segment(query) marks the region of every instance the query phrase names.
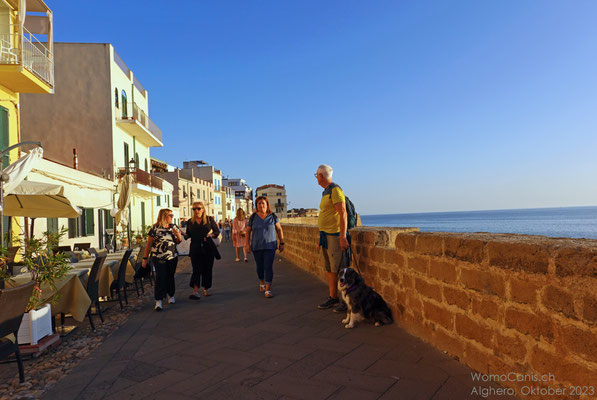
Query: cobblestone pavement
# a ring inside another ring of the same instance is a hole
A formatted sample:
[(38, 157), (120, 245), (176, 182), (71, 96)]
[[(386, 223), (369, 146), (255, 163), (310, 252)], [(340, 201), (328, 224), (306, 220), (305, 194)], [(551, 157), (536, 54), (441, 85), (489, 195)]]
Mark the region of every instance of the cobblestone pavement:
[(325, 299), (327, 289), (324, 283), (282, 259), (276, 258), (273, 290), (275, 297), (267, 299), (259, 292), (254, 263), (234, 262), (233, 250), (229, 244), (222, 244), (223, 259), (215, 263), (213, 295), (197, 301), (189, 300), (190, 263), (187, 257), (181, 258), (177, 274), (177, 304), (165, 306), (163, 313), (154, 312), (151, 302), (135, 313), (82, 362), (44, 394), (43, 399), (298, 399), (450, 399), (508, 399), (506, 396), (475, 396), (470, 393), (479, 384), (471, 380), (470, 369), (393, 325), (378, 328), (365, 324), (351, 330), (345, 329), (340, 320), (344, 317), (329, 310), (317, 310), (316, 305)]

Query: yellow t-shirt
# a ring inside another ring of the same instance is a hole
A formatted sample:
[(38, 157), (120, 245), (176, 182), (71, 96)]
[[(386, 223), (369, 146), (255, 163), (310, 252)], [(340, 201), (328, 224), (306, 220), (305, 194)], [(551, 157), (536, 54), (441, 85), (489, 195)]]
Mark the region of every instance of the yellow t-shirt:
[(319, 230), (328, 233), (340, 233), (340, 217), (334, 205), (336, 204), (345, 202), (345, 197), (344, 193), (340, 187), (335, 184), (331, 189), (329, 186), (324, 190), (320, 204), (320, 211), (318, 219), (318, 224)]

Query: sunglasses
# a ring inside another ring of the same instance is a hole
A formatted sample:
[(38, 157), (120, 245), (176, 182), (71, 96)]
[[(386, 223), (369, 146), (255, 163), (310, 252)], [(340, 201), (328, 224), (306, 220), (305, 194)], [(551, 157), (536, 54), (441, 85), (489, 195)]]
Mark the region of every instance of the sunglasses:
[(193, 211), (201, 210), (204, 208), (192, 208)]
[(171, 214), (168, 214), (167, 217), (172, 217), (175, 215)]

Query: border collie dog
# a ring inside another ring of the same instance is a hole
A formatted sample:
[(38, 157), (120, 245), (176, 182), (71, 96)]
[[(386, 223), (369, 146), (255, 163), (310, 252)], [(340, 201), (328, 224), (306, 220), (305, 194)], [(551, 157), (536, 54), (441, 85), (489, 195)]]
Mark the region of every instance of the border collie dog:
[(342, 321), (346, 328), (353, 328), (357, 322), (364, 320), (374, 322), (376, 326), (393, 323), (393, 319), (391, 311), (382, 297), (370, 287), (366, 285), (362, 277), (353, 268), (343, 268), (338, 273), (338, 289), (348, 309), (346, 318)]

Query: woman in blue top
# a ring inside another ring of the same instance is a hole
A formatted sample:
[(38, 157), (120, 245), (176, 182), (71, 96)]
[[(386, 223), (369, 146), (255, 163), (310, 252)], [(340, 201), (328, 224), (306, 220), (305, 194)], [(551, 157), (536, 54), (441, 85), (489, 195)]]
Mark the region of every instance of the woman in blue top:
[[(283, 232), (277, 216), (271, 210), (267, 197), (260, 196), (256, 200), (256, 211), (250, 217), (246, 230), (248, 239), (245, 248), (246, 253), (253, 252), (257, 267), (257, 274), (260, 282), (259, 291), (264, 293), (266, 298), (273, 297), (271, 286), (273, 279), (273, 263), (276, 249), (282, 252), (284, 248)], [(279, 245), (276, 239), (276, 233), (279, 240)]]

